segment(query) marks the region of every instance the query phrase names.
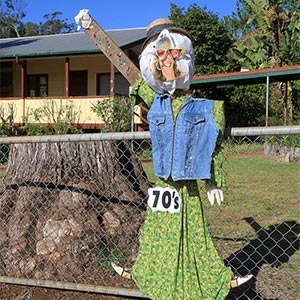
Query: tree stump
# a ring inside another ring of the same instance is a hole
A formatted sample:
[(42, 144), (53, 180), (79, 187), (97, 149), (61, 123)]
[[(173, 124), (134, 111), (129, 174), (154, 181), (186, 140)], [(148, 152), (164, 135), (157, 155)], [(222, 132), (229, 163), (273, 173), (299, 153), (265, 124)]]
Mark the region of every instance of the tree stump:
[(266, 156), (270, 156), (277, 157), (279, 158), (281, 162), (289, 163), (292, 162), (300, 162), (300, 148), (298, 147), (288, 147), (279, 142), (272, 143), (274, 144), (266, 143), (264, 145), (264, 152)]
[(136, 155), (131, 150), (128, 143), (122, 141), (99, 141), (91, 142), (16, 144), (11, 145), (6, 173), (1, 184), (0, 209), (0, 275), (57, 280), (72, 280), (84, 275), (90, 269), (103, 267), (99, 262), (100, 252), (122, 253), (129, 265), (135, 260), (139, 245), (139, 233), (144, 221), (147, 189), (151, 186)]

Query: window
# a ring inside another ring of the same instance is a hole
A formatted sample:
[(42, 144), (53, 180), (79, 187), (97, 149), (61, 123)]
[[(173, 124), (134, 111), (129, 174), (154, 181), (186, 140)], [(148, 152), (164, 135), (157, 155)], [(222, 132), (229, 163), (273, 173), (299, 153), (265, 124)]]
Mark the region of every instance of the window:
[(29, 97), (47, 97), (48, 95), (48, 75), (46, 74), (37, 74), (33, 75), (28, 75), (27, 78), (27, 92), (26, 96)]
[(12, 97), (13, 95), (13, 77), (12, 66), (12, 62), (1, 62), (0, 65), (0, 97)]
[(81, 71), (70, 71), (69, 74), (69, 96), (87, 96), (88, 90), (88, 72), (85, 70)]
[[(115, 94), (120, 95), (128, 95), (129, 93), (129, 83), (124, 77), (121, 73), (115, 73), (114, 92)], [(110, 74), (97, 74), (97, 95), (109, 95), (110, 93)]]

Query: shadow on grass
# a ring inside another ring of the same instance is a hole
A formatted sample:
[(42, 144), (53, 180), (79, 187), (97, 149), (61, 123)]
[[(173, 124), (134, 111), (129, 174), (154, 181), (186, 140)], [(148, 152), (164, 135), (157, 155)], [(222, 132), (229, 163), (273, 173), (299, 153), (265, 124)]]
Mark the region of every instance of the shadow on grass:
[(261, 297), (256, 290), (256, 280), (258, 273), (263, 265), (267, 264), (273, 267), (278, 267), (284, 263), (288, 262), (290, 258), (296, 251), (300, 249), (299, 239), (300, 229), (300, 223), (295, 221), (288, 221), (273, 225), (267, 230), (257, 223), (254, 218), (249, 217), (244, 219), (255, 230), (257, 237), (253, 239), (243, 248), (227, 257), (224, 261), (227, 266), (230, 266), (233, 272), (238, 275), (243, 276), (250, 274), (255, 275), (252, 279), (243, 285), (231, 291), (227, 299), (252, 300), (274, 300), (277, 298), (273, 298), (266, 299)]

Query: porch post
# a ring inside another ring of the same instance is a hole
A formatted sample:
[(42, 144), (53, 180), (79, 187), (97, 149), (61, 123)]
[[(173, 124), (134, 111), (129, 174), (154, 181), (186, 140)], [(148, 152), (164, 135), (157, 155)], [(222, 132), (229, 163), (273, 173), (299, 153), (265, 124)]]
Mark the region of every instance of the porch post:
[(24, 100), (26, 93), (26, 82), (25, 84), (26, 76), (26, 71), (27, 73), (26, 66), (26, 60), (21, 63), (21, 96)]
[(26, 110), (26, 105), (25, 101), (26, 93), (26, 75), (27, 71), (26, 64), (26, 60), (22, 61), (17, 57), (16, 59), (16, 63), (20, 65), (21, 65), (21, 90), (22, 106), (22, 113), (23, 119), (25, 118)]
[(110, 63), (110, 96), (113, 96), (114, 95), (115, 79), (115, 74), (114, 65), (111, 61)]
[(269, 76), (267, 76), (266, 79), (266, 115), (265, 126), (268, 126), (269, 109)]
[(65, 97), (69, 97), (69, 71), (70, 65), (69, 58), (68, 56), (65, 60)]
[(25, 93), (26, 95), (25, 91), (26, 87), (25, 88), (26, 72), (26, 60), (23, 61), (21, 60), (17, 57), (16, 59), (16, 63), (19, 65), (21, 65), (21, 98), (25, 99)]

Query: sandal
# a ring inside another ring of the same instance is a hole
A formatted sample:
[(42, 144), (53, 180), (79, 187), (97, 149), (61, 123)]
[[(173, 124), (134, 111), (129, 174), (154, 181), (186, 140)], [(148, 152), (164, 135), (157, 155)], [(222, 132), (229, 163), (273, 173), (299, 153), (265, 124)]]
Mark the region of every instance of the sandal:
[(246, 277), (241, 277), (236, 275), (232, 277), (231, 282), (230, 281), (231, 288), (235, 288), (249, 281), (253, 276), (251, 273), (250, 275), (244, 276)]
[[(236, 276), (236, 275), (232, 277), (230, 284), (231, 288), (235, 288), (240, 286), (248, 281), (254, 276), (251, 274), (244, 277)], [(111, 263), (112, 268), (114, 269), (116, 273), (117, 273), (122, 277), (129, 279), (132, 279), (132, 277), (129, 269), (126, 269), (115, 264), (116, 263)]]
[(112, 268), (121, 276), (128, 279), (132, 279), (132, 277), (130, 271), (130, 270), (123, 268), (119, 266), (114, 263), (111, 263)]

